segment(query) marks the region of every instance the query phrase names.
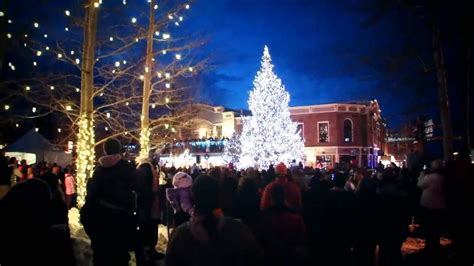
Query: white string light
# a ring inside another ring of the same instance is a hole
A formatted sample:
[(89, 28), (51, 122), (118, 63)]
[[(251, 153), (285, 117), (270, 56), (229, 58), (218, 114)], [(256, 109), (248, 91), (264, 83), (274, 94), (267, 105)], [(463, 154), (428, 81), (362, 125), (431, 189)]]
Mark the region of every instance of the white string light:
[(69, 31), (69, 28), (67, 27), (65, 27), (65, 31)]
[(3, 11), (0, 11), (0, 17), (3, 17), (5, 14)]
[(33, 61), (33, 66), (37, 67), (35, 66), (37, 66), (37, 62), (35, 61)]
[(126, 62), (128, 61), (124, 60), (122, 62), (124, 65), (128, 63)]
[(170, 78), (170, 73), (165, 73), (165, 78), (168, 79)]
[(162, 38), (166, 40), (170, 38), (170, 34), (169, 33), (164, 33), (162, 36), (164, 37)]
[(71, 55), (74, 55), (75, 52), (72, 50), (70, 52)]
[(163, 55), (166, 55), (167, 51), (165, 50), (162, 51)]
[(52, 91), (56, 88), (54, 86), (50, 86), (50, 90)]
[(163, 75), (159, 72), (157, 72), (158, 79), (159, 78), (163, 77), (161, 76)]
[(30, 91), (32, 89), (28, 86), (26, 86), (25, 89), (26, 91)]
[(123, 5), (126, 5), (127, 4), (126, 0), (124, 0), (122, 1)]
[(137, 21), (138, 20), (134, 17), (132, 17), (131, 21), (132, 23), (136, 23)]
[(165, 86), (168, 90), (171, 86), (170, 83), (166, 83)]
[(74, 89), (77, 91), (75, 92), (80, 92), (80, 89), (78, 88)]
[(173, 18), (174, 17), (170, 14), (169, 13), (168, 17), (171, 21)]
[(39, 24), (40, 23), (34, 22), (34, 24), (33, 24), (35, 28), (39, 28)]
[(181, 21), (183, 21), (183, 17), (181, 15), (179, 18), (179, 21), (183, 22)]
[(110, 113), (106, 113), (106, 117), (109, 118), (110, 118)]
[(35, 132), (38, 132), (39, 130), (40, 129), (36, 127), (35, 130)]
[(70, 16), (70, 11), (69, 10), (65, 10), (65, 14), (66, 16)]
[(12, 38), (12, 34), (11, 33), (7, 33), (7, 38), (10, 39)]
[(6, 22), (8, 22), (8, 24), (12, 24), (12, 20), (10, 19)]
[(156, 104), (154, 102), (152, 105), (153, 110), (156, 106)]
[(80, 64), (80, 59), (78, 58), (76, 58), (75, 61), (76, 64)]
[(42, 52), (41, 51), (37, 51), (36, 53), (36, 57), (37, 55), (38, 57), (42, 55)]
[(35, 108), (37, 107), (32, 107), (32, 113), (35, 113), (37, 109)]
[(49, 36), (46, 34), (44, 34), (43, 37), (46, 38)]
[(14, 125), (18, 128), (19, 128), (19, 124), (17, 123)]
[(158, 31), (156, 31), (155, 34), (155, 36), (159, 36), (160, 32)]
[(111, 35), (111, 37), (109, 37), (109, 41), (114, 41), (114, 39)]
[(58, 133), (61, 133), (61, 128), (59, 128), (57, 129)]
[(189, 67), (188, 70), (191, 72), (193, 72), (193, 67)]
[(99, 2), (95, 2), (94, 5), (95, 8), (97, 8), (101, 5), (100, 4)]
[(180, 60), (181, 59), (181, 55), (180, 54), (176, 54), (175, 56), (177, 60)]
[(158, 5), (155, 4), (154, 6), (154, 10), (157, 10), (158, 9)]
[(58, 53), (57, 55), (58, 59), (62, 58), (63, 57), (61, 53)]
[(10, 108), (10, 106), (8, 105), (4, 105), (4, 110), (9, 110)]
[(71, 111), (72, 110), (72, 106), (71, 105), (67, 105), (66, 108), (67, 111)]
[(185, 8), (188, 9), (190, 9), (190, 5), (188, 4), (186, 4)]
[(46, 45), (45, 50), (49, 51), (49, 49), (50, 49), (48, 45), (47, 47)]
[(115, 67), (120, 67), (120, 62), (118, 61), (115, 62)]

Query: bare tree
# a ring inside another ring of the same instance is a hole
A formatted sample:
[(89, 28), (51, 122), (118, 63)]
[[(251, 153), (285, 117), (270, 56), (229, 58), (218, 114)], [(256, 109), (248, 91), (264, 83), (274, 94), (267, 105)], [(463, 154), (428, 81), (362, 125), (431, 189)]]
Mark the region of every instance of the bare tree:
[[(10, 81), (12, 92), (9, 96), (27, 100), (29, 104), (28, 108), (17, 109), (17, 115), (26, 118), (36, 118), (55, 113), (62, 115), (60, 119), (70, 127), (61, 134), (68, 139), (77, 134), (77, 166), (79, 205), (84, 202), (86, 178), (91, 177), (95, 162), (95, 148), (111, 137), (118, 137), (135, 141), (151, 139), (142, 149), (148, 150), (178, 137), (182, 128), (188, 126), (192, 110), (184, 107), (191, 101), (189, 92), (190, 84), (189, 79), (202, 68), (205, 61), (192, 58), (192, 50), (202, 44), (202, 40), (191, 41), (187, 39), (172, 37), (170, 31), (183, 23), (183, 14), (190, 6), (186, 3), (167, 6), (165, 10), (157, 10), (157, 6), (151, 1), (149, 8), (148, 26), (141, 27), (137, 17), (132, 18), (131, 23), (122, 24), (99, 17), (99, 12), (107, 15), (107, 9), (102, 7), (97, 1), (85, 0), (84, 4), (85, 12), (83, 18), (73, 18), (69, 10), (65, 11), (66, 16), (72, 18), (72, 23), (84, 30), (82, 40), (76, 41), (69, 36), (67, 40), (58, 41), (53, 45), (49, 46), (43, 42), (31, 40), (27, 46), (35, 57), (50, 55), (62, 62), (61, 69), (41, 71), (37, 75), (20, 80)], [(97, 32), (97, 25), (100, 18), (105, 21)], [(142, 40), (147, 39), (147, 48), (143, 49)], [(73, 29), (65, 28), (68, 33)], [(103, 30), (103, 24), (109, 25)], [(82, 49), (77, 48), (82, 44)]]

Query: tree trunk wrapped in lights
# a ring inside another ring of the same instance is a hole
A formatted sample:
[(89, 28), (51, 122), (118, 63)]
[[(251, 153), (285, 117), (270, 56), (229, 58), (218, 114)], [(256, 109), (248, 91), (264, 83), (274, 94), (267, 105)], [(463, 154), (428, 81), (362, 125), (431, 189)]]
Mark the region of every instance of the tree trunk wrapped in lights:
[(91, 177), (94, 166), (95, 154), (94, 121), (93, 120), (93, 111), (94, 73), (96, 38), (98, 8), (94, 6), (94, 0), (89, 0), (86, 6), (83, 49), (81, 73), (81, 87), (80, 110), (80, 117), (78, 125), (79, 131), (78, 135), (77, 156), (77, 193), (78, 197), (77, 202), (79, 207), (82, 207), (85, 202), (87, 179)]
[(290, 98), (281, 81), (274, 73), (268, 48), (265, 46), (260, 69), (257, 74), (253, 83), (255, 88), (250, 93), (248, 104), (253, 116), (243, 118), (243, 129), (240, 137), (241, 147), (241, 154), (238, 165), (239, 168), (254, 167), (261, 169), (266, 169), (270, 164), (274, 164), (280, 162), (289, 163), (293, 160), (300, 161), (303, 157), (304, 145), (297, 128), (297, 124), (291, 121), (288, 105)]

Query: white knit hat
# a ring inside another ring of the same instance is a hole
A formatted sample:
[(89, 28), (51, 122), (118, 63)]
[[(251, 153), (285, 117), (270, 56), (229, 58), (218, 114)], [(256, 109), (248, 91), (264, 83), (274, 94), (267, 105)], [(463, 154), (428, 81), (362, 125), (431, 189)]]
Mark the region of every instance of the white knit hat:
[(192, 186), (192, 181), (193, 181), (191, 176), (184, 172), (179, 172), (175, 174), (173, 178), (173, 186), (176, 188), (184, 188)]

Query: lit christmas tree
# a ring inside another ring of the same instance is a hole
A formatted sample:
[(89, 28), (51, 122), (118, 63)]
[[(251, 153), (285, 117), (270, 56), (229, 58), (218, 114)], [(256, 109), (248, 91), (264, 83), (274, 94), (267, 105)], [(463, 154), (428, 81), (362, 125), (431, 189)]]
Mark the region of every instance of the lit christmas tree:
[(233, 133), (230, 139), (229, 139), (225, 142), (223, 159), (225, 163), (229, 164), (231, 163), (235, 165), (238, 164), (241, 152), (241, 145), (240, 140), (238, 135), (234, 133), (234, 135)]
[(297, 129), (297, 124), (291, 121), (288, 105), (289, 101), (289, 95), (281, 81), (274, 73), (268, 48), (269, 47), (265, 46), (260, 69), (257, 73), (253, 83), (255, 88), (250, 93), (248, 104), (253, 116), (243, 118), (243, 130), (240, 137), (241, 147), (241, 153), (238, 166), (241, 168), (251, 167), (255, 167), (259, 169), (266, 169), (271, 164), (275, 164), (279, 162), (290, 163), (293, 159), (300, 161), (303, 157), (304, 144)]

